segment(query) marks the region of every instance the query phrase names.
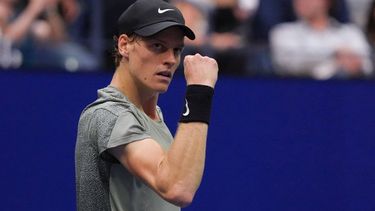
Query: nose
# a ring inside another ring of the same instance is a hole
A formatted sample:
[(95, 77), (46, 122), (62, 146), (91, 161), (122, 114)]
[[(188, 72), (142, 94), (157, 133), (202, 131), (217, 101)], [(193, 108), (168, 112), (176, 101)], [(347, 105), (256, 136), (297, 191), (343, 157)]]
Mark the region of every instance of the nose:
[(175, 51), (173, 50), (175, 49), (169, 49), (164, 53), (163, 57), (164, 61), (164, 65), (167, 65), (169, 69), (171, 67), (172, 67), (177, 64), (178, 60), (178, 56), (180, 55), (176, 55)]

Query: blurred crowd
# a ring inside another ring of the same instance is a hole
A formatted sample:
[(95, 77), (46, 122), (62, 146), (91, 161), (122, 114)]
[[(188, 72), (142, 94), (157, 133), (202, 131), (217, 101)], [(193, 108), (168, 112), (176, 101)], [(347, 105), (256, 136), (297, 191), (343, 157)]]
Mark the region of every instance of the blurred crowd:
[[(374, 78), (375, 56), (375, 0), (169, 0), (181, 10), (186, 20), (187, 25), (195, 31), (197, 37), (195, 41), (186, 40), (185, 54), (200, 53), (216, 58), (222, 73), (230, 75), (251, 76), (271, 76), (312, 78), (321, 80), (328, 79)], [(29, 70), (36, 69), (72, 71), (113, 71), (113, 37), (116, 33), (116, 21), (123, 10), (135, 1), (131, 0), (0, 0), (0, 69), (7, 71), (20, 68)]]

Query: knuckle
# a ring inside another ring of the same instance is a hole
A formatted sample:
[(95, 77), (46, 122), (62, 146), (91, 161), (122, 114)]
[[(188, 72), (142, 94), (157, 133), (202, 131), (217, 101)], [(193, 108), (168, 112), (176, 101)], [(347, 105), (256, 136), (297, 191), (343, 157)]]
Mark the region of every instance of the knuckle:
[(186, 61), (191, 59), (193, 57), (191, 55), (187, 55), (187, 57), (186, 55), (184, 60)]

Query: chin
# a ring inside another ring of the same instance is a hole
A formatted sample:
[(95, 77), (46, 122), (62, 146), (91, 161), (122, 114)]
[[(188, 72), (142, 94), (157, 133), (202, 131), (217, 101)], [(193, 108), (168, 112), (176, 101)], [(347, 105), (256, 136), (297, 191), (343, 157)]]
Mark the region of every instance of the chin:
[(167, 86), (166, 88), (162, 88), (156, 89), (157, 92), (162, 94), (163, 93), (167, 92), (168, 88)]
[(152, 89), (159, 93), (164, 93), (168, 90), (169, 86), (169, 84), (159, 84)]

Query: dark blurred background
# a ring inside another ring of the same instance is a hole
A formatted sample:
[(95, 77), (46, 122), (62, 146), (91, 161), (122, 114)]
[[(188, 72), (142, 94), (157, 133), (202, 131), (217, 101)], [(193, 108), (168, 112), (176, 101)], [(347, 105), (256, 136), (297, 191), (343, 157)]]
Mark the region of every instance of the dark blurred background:
[[(336, 79), (373, 79), (375, 28), (374, 2), (370, 0), (320, 0), (314, 1), (300, 0), (169, 0), (183, 12), (187, 24), (198, 34), (195, 41), (186, 40), (185, 54), (201, 53), (213, 57), (218, 61), (222, 74), (249, 77), (310, 78), (319, 80)], [(116, 23), (118, 16), (135, 0), (0, 0), (0, 69), (6, 71), (16, 71), (20, 68), (24, 71), (57, 71), (80, 72), (114, 71), (113, 58), (113, 36), (117, 34)]]

